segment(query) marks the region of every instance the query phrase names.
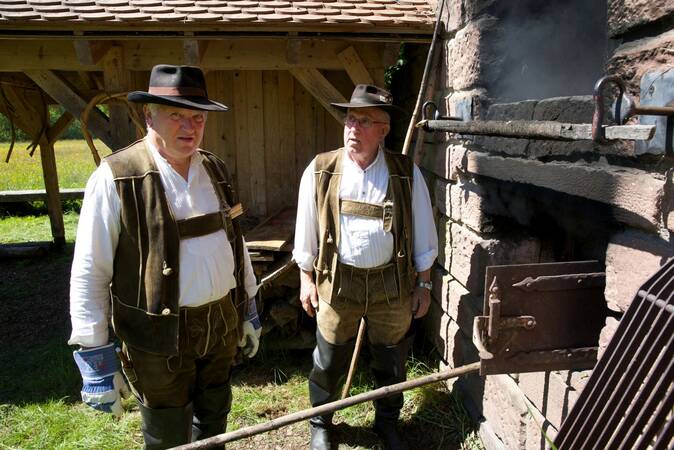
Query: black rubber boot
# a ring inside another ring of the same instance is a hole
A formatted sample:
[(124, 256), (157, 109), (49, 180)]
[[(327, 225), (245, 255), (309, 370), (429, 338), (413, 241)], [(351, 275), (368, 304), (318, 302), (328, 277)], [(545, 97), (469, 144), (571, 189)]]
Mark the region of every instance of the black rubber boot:
[(202, 390), (194, 399), (194, 415), (192, 425), (192, 442), (208, 438), (226, 432), (227, 416), (231, 408), (232, 398), (231, 387), (228, 382), (226, 386)]
[[(380, 345), (370, 346), (372, 360), (370, 366), (374, 376), (376, 388), (406, 381), (406, 361), (414, 336), (408, 336), (396, 345), (388, 346)], [(375, 415), (374, 430), (383, 441), (387, 449), (394, 450), (404, 450), (408, 448), (397, 431), (397, 424), (403, 403), (403, 393), (381, 398), (375, 401)]]
[(145, 444), (144, 447), (147, 450), (162, 450), (189, 443), (191, 441), (192, 421), (193, 412), (191, 403), (184, 407), (155, 409), (146, 407), (139, 402), (139, 407), (142, 419), (142, 424), (141, 428)]
[[(317, 329), (316, 336), (317, 344), (313, 354), (313, 368), (309, 376), (309, 388), (310, 400), (313, 407), (328, 403), (337, 399), (339, 395), (339, 388), (345, 379), (355, 342), (354, 340), (339, 345), (327, 343)], [(333, 413), (322, 416), (315, 417), (309, 420), (311, 433), (311, 450), (329, 450), (334, 448), (330, 438), (330, 431)]]

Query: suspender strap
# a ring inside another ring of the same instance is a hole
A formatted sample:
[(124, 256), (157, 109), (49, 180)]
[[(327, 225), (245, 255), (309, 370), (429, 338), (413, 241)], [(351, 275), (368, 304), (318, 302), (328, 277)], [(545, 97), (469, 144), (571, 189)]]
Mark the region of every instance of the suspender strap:
[(340, 213), (383, 220), (384, 231), (389, 232), (391, 231), (393, 215), (393, 202), (389, 200), (386, 201), (382, 204), (375, 204), (364, 202), (350, 200), (344, 199), (340, 199)]
[(227, 218), (233, 219), (243, 213), (243, 210), (240, 203), (226, 211), (223, 210), (211, 213), (200, 215), (177, 221), (178, 228), (180, 239), (187, 239), (202, 236), (213, 233), (221, 229), (225, 230), (229, 236), (233, 233), (231, 220), (227, 220)]

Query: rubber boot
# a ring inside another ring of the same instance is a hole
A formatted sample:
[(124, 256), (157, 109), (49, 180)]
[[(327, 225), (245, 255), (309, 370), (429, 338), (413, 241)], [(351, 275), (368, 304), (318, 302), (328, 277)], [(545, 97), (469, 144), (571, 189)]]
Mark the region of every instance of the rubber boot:
[[(313, 355), (313, 368), (309, 376), (309, 388), (310, 400), (313, 407), (319, 406), (337, 399), (339, 395), (339, 389), (344, 380), (353, 351), (355, 339), (343, 344), (331, 344), (327, 342), (317, 329), (316, 335), (317, 343)], [(330, 432), (333, 414), (310, 418), (311, 444), (311, 450), (329, 450), (334, 447), (330, 437)]]
[(232, 399), (231, 386), (228, 382), (225, 386), (203, 390), (194, 398), (194, 415), (192, 425), (192, 442), (221, 434), (226, 431), (227, 421), (227, 416), (231, 408)]
[(149, 408), (138, 402), (142, 420), (142, 424), (141, 428), (145, 444), (143, 449), (150, 450), (160, 450), (186, 444), (191, 441), (192, 422), (193, 408), (191, 403), (184, 407), (172, 408)]
[[(370, 346), (372, 360), (370, 366), (374, 376), (376, 388), (406, 381), (406, 361), (414, 336), (407, 336), (399, 344), (390, 346), (378, 345)], [(404, 450), (408, 448), (397, 431), (397, 424), (403, 403), (403, 394), (401, 393), (375, 400), (375, 415), (374, 430), (384, 442), (386, 448), (392, 450)]]

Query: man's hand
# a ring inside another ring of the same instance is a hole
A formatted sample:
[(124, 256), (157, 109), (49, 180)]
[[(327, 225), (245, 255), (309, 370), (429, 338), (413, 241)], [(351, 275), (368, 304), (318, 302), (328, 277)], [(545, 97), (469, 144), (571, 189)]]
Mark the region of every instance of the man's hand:
[(303, 308), (310, 317), (314, 317), (316, 309), (318, 308), (318, 298), (316, 285), (315, 285), (312, 272), (306, 272), (301, 269), (300, 274), (301, 287), (300, 288), (300, 300)]
[(81, 393), (83, 402), (95, 409), (110, 413), (116, 416), (121, 416), (124, 411), (121, 402), (121, 398), (127, 398), (131, 393), (121, 373), (121, 366), (113, 343), (104, 346), (81, 350), (73, 352), (74, 358), (83, 379), (83, 386)]
[(248, 310), (243, 323), (243, 334), (238, 346), (242, 348), (242, 352), (245, 357), (252, 358), (257, 353), (259, 346), (259, 342), (261, 335), (261, 324), (257, 310), (255, 298), (249, 299)]
[(414, 290), (412, 300), (412, 309), (413, 317), (416, 319), (420, 318), (426, 315), (430, 306), (430, 292), (428, 289), (421, 287), (416, 287)]

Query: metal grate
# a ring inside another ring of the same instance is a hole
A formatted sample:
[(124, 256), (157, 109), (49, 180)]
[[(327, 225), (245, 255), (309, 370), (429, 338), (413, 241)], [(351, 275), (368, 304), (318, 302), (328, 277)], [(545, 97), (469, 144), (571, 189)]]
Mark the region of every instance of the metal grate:
[(641, 287), (620, 323), (616, 332), (569, 415), (565, 420), (555, 440), (555, 444), (559, 450), (607, 449), (674, 449), (674, 417), (674, 259), (671, 259)]

